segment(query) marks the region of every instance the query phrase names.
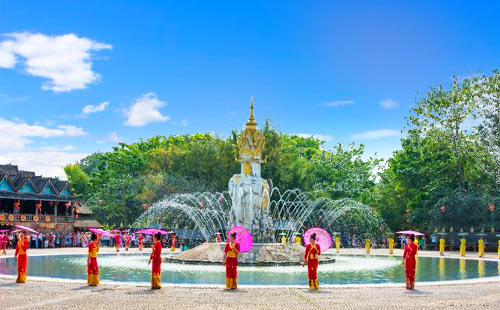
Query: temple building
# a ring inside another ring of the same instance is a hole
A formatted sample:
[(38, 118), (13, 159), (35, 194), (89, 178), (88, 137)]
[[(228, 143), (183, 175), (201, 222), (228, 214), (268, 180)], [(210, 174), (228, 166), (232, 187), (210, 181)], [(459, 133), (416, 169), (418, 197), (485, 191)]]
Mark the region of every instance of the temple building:
[(7, 228), (10, 226), (18, 224), (30, 227), (41, 232), (68, 232), (76, 230), (85, 230), (89, 227), (99, 228), (103, 226), (92, 218), (92, 212), (81, 203), (73, 194), (68, 181), (62, 181), (56, 178), (49, 178), (38, 176), (33, 172), (20, 170), (14, 165), (8, 164), (6, 165), (0, 165), (0, 229)]

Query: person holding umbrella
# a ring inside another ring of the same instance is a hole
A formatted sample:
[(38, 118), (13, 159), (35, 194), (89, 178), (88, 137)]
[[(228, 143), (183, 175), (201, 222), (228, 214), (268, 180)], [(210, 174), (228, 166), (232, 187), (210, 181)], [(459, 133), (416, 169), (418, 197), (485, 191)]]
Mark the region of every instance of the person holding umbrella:
[(319, 256), (321, 253), (320, 245), (316, 243), (316, 233), (312, 233), (309, 239), (310, 244), (306, 247), (303, 264), (304, 267), (307, 262), (308, 268), (308, 272), (309, 286), (311, 290), (319, 290), (319, 285), (317, 275), (317, 270), (319, 263)]
[(151, 289), (161, 289), (161, 255), (162, 249), (161, 238), (161, 234), (162, 233), (158, 232), (154, 234), (154, 243), (152, 247), (152, 252), (149, 260), (148, 265), (152, 263), (152, 268)]
[(407, 237), (407, 243), (404, 249), (403, 260), (403, 266), (405, 267), (406, 285), (406, 289), (410, 290), (414, 289), (415, 283), (416, 265), (416, 261), (415, 256), (417, 253), (418, 248), (414, 241), (414, 235), (410, 233)]
[(88, 247), (89, 251), (88, 252), (88, 259), (87, 263), (88, 275), (88, 280), (87, 282), (89, 286), (96, 286), (100, 284), (98, 273), (97, 255), (100, 247), (101, 236), (93, 232), (91, 236), (91, 241)]
[(18, 275), (16, 283), (26, 283), (27, 279), (27, 251), (29, 247), (30, 237), (22, 231), (19, 235), (18, 242), (16, 247), (15, 256), (14, 256), (18, 266)]
[(238, 233), (234, 232), (230, 234), (230, 241), (226, 244), (223, 257), (223, 263), (226, 267), (226, 289), (235, 290), (237, 289), (237, 275), (238, 257), (240, 253), (240, 244), (235, 242), (237, 234)]

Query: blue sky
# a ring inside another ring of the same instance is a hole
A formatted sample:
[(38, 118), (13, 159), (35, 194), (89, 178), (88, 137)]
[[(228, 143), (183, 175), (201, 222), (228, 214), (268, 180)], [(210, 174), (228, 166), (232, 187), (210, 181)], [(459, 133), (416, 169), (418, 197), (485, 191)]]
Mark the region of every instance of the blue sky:
[(500, 54), (500, 1), (351, 1), (266, 1), (230, 2), (198, 1), (185, 2), (151, 1), (0, 1), (0, 163), (17, 163), (24, 169), (33, 169), (45, 175), (64, 175), (61, 166), (96, 151), (107, 151), (119, 141), (130, 143), (153, 136), (202, 132), (213, 132), (223, 135), (240, 128), (247, 119), (250, 97), (254, 96), (256, 118), (261, 125), (268, 117), (274, 126), (287, 133), (315, 135), (327, 140), (326, 147), (349, 142), (366, 144), (367, 154), (386, 158), (400, 146), (400, 131), (417, 92), (425, 92), (430, 85), (449, 84), (453, 75), (466, 76), (478, 71), (487, 73), (499, 66)]

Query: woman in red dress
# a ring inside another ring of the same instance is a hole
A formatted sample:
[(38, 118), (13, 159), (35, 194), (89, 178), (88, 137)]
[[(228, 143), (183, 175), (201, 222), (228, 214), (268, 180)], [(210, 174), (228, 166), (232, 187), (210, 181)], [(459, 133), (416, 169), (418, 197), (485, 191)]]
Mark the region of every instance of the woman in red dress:
[(91, 237), (91, 241), (89, 245), (87, 268), (88, 268), (88, 286), (96, 286), (100, 283), (98, 273), (97, 255), (99, 250), (101, 237), (94, 233), (92, 233)]
[(21, 232), (19, 236), (19, 240), (16, 247), (15, 255), (15, 259), (18, 265), (18, 275), (16, 283), (26, 283), (27, 277), (27, 252), (29, 245), (30, 237)]
[(154, 236), (154, 243), (152, 247), (152, 253), (149, 260), (148, 265), (153, 263), (152, 268), (151, 289), (161, 289), (161, 253), (162, 249), (161, 238), (161, 234), (157, 232)]
[(404, 249), (403, 260), (403, 264), (405, 268), (406, 282), (406, 289), (410, 290), (414, 289), (415, 283), (416, 265), (416, 261), (415, 256), (417, 253), (418, 248), (414, 241), (414, 235), (407, 235), (407, 243)]
[(116, 252), (119, 252), (120, 250), (121, 242), (121, 238), (120, 233), (117, 232), (115, 235), (115, 242)]
[(127, 233), (126, 232), (125, 239), (125, 243), (126, 251), (128, 251), (130, 245), (131, 239), (129, 234)]
[(226, 267), (226, 289), (229, 289), (233, 290), (237, 289), (237, 276), (238, 256), (240, 253), (240, 244), (235, 242), (236, 236), (235, 232), (230, 235), (230, 241), (225, 247), (223, 259), (223, 263)]
[(3, 254), (7, 254), (6, 250), (8, 246), (9, 242), (9, 238), (7, 233), (5, 233), (3, 237), (3, 244), (2, 248)]
[(143, 249), (144, 244), (143, 239), (143, 238), (142, 234), (139, 234), (138, 239), (138, 245), (139, 251), (142, 251)]
[(316, 244), (316, 235), (314, 232), (310, 237), (310, 244), (306, 248), (304, 258), (303, 267), (307, 263), (308, 268), (308, 272), (309, 286), (311, 290), (319, 290), (319, 285), (317, 275), (317, 270), (319, 263), (319, 255), (321, 254), (321, 250), (319, 244)]

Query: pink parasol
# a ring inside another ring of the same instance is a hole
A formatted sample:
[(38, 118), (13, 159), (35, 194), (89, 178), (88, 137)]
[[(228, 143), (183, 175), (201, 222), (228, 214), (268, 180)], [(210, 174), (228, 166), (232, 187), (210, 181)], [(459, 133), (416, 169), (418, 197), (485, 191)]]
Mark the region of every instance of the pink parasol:
[(143, 229), (145, 230), (141, 230), (137, 231), (137, 233), (144, 234), (148, 234), (153, 235), (157, 233), (164, 235), (168, 234), (168, 232), (162, 230), (154, 229)]
[(29, 227), (21, 225), (14, 225), (15, 227), (20, 229), (21, 230), (32, 233), (37, 234), (38, 234), (40, 233), (35, 230)]
[(112, 233), (121, 233), (121, 231), (119, 230), (114, 229), (116, 230), (111, 230)]
[(413, 235), (418, 236), (423, 236), (424, 234), (422, 233), (410, 230), (405, 230), (407, 231), (399, 231), (395, 233), (400, 234)]
[(230, 240), (230, 235), (234, 232), (236, 232), (236, 237), (235, 242), (239, 243), (240, 245), (240, 252), (243, 253), (251, 251), (253, 247), (253, 241), (251, 233), (247, 231), (244, 227), (238, 226), (234, 226), (229, 230), (228, 235), (228, 240)]
[(125, 233), (128, 233), (128, 230), (124, 230), (121, 232)]
[(89, 228), (89, 231), (94, 232), (94, 233), (109, 237), (113, 237), (114, 235), (108, 232), (101, 229), (91, 228)]
[(304, 242), (306, 246), (310, 244), (310, 236), (314, 233), (316, 233), (316, 242), (320, 247), (320, 251), (325, 251), (332, 247), (333, 243), (331, 236), (327, 231), (323, 229), (318, 227), (308, 229), (304, 234), (303, 237), (304, 238)]
[(12, 234), (17, 233), (23, 231), (19, 229), (15, 230), (14, 230), (10, 232)]
[(10, 230), (0, 230), (0, 233), (8, 232)]

